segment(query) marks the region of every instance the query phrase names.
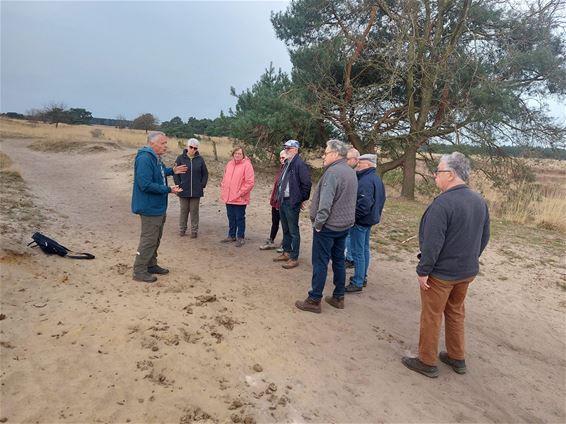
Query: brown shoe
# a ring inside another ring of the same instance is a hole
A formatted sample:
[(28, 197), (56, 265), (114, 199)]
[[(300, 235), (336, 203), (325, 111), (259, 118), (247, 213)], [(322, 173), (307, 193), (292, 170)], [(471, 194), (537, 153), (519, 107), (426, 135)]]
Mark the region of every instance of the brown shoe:
[(344, 309), (344, 298), (336, 298), (332, 296), (326, 296), (325, 299), (326, 302), (332, 306), (338, 309)]
[(289, 259), (286, 263), (281, 266), (285, 269), (291, 269), (296, 267), (300, 264), (299, 263), (297, 259)]
[(273, 259), (274, 262), (286, 262), (290, 260), (288, 253), (284, 252), (282, 254), (274, 258)]
[(194, 239), (198, 237), (198, 233), (196, 232), (191, 232), (190, 237), (192, 239)]
[(317, 302), (309, 297), (303, 301), (296, 301), (295, 304), (296, 307), (301, 310), (316, 313), (321, 313), (321, 307), (320, 302)]

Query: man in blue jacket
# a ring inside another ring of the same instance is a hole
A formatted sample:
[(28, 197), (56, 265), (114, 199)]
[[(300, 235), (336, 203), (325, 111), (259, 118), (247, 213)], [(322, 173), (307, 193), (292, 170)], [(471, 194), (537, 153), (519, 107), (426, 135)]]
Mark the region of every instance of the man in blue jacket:
[(299, 216), (303, 202), (309, 199), (312, 183), (309, 169), (298, 153), (300, 145), (298, 141), (294, 140), (288, 140), (284, 145), (284, 147), (287, 157), (279, 179), (277, 183), (277, 196), (280, 207), (280, 217), (283, 234), (283, 253), (273, 259), (276, 262), (286, 262), (281, 266), (286, 269), (296, 268), (299, 264), (298, 260), (300, 247)]
[(379, 223), (386, 198), (385, 189), (382, 181), (376, 173), (377, 154), (364, 154), (358, 158), (358, 163), (356, 168), (356, 172), (358, 180), (358, 186), (355, 217), (355, 224), (350, 230), (350, 244), (355, 269), (353, 277), (350, 278), (350, 283), (345, 289), (346, 293), (361, 292), (363, 288), (367, 283), (367, 275), (370, 259), (370, 238), (372, 226)]
[(170, 271), (157, 265), (157, 252), (161, 239), (166, 218), (167, 198), (169, 193), (179, 193), (183, 190), (176, 185), (168, 187), (166, 177), (174, 174), (181, 174), (187, 171), (187, 165), (176, 166), (172, 168), (166, 168), (160, 157), (167, 152), (167, 138), (163, 132), (150, 132), (147, 138), (147, 145), (137, 151), (134, 166), (134, 178), (132, 200), (132, 212), (141, 216), (141, 235), (136, 257), (133, 268), (133, 279), (142, 282), (153, 282), (157, 280), (154, 274), (166, 274)]
[[(462, 153), (456, 152), (449, 155), (443, 155), (435, 173), (435, 183), (442, 193), (437, 196), (422, 216), (419, 229), (419, 262), (416, 269), (421, 298), (421, 312), (418, 357), (403, 357), (402, 362), (408, 368), (431, 378), (438, 377), (437, 357), (459, 374), (466, 374), (464, 327), (465, 308), (464, 303), (468, 287), (479, 271), (479, 258), (487, 245), (490, 237), (490, 224), (488, 208), (485, 200), (466, 185), (470, 172), (470, 162)], [(438, 345), (443, 317), (445, 324), (445, 337), (446, 351), (441, 351), (438, 355)]]

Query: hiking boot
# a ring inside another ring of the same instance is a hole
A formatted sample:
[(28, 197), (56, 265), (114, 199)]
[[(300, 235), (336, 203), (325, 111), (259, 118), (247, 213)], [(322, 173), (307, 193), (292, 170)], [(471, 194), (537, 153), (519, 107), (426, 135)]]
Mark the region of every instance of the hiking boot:
[(338, 298), (331, 296), (326, 296), (325, 299), (326, 302), (332, 306), (338, 309), (344, 309), (344, 298)]
[(182, 237), (186, 236), (186, 230), (180, 230), (179, 232), (179, 236)]
[(143, 282), (152, 283), (156, 281), (157, 281), (157, 277), (148, 273), (149, 272), (143, 272), (141, 273), (134, 273), (133, 276), (133, 280)]
[(148, 267), (148, 273), (151, 274), (155, 274), (164, 275), (169, 273), (169, 270), (165, 268), (163, 268), (157, 265), (153, 266)]
[(244, 245), (245, 244), (245, 240), (242, 238), (238, 238), (235, 243), (236, 248), (237, 247), (240, 247)]
[(303, 301), (296, 301), (295, 304), (296, 307), (301, 310), (316, 313), (321, 313), (321, 308), (320, 301), (315, 301), (309, 297)]
[(354, 268), (354, 262), (346, 259), (345, 262), (345, 267), (346, 269), (350, 269)]
[(465, 360), (459, 360), (453, 359), (449, 357), (447, 352), (443, 351), (442, 350), (439, 354), (439, 359), (444, 363), (452, 367), (452, 368), (456, 373), (461, 374), (465, 374), (467, 370)]
[(224, 243), (236, 242), (236, 238), (229, 237), (225, 237), (227, 238), (221, 240), (221, 241), (219, 242)]
[(276, 246), (273, 240), (269, 239), (267, 239), (265, 243), (261, 246), (258, 248), (261, 250), (271, 250), (276, 249)]
[(402, 363), (409, 369), (424, 375), (430, 378), (437, 378), (439, 374), (438, 367), (434, 366), (430, 366), (423, 363), (417, 358), (406, 357), (402, 357)]
[(363, 289), (363, 287), (359, 287), (354, 285), (355, 284), (350, 283), (345, 287), (345, 291), (346, 293), (350, 293), (361, 292)]
[(280, 247), (276, 249), (276, 252), (279, 253), (284, 253), (284, 251), (283, 247)]
[(278, 256), (274, 258), (273, 259), (274, 262), (286, 262), (290, 260), (290, 258), (287, 252), (284, 252)]
[(282, 268), (287, 269), (291, 269), (297, 267), (299, 264), (298, 259), (289, 259), (286, 263), (282, 265)]
[(196, 232), (191, 232), (190, 237), (192, 239), (196, 239), (198, 237), (198, 233)]

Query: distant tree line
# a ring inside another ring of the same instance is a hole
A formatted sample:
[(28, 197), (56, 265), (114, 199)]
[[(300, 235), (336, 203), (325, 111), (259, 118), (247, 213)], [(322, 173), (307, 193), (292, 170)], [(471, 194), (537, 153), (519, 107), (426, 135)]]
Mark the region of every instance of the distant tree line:
[(169, 136), (181, 138), (190, 138), (195, 136), (195, 134), (211, 136), (232, 136), (232, 131), (231, 126), (233, 119), (224, 115), (224, 114), (221, 110), (220, 116), (214, 119), (210, 119), (206, 118), (202, 119), (198, 119), (194, 117), (189, 117), (185, 123), (178, 115), (168, 121), (164, 121), (159, 128)]
[(504, 145), (498, 146), (496, 151), (487, 151), (484, 147), (475, 145), (465, 144), (458, 145), (446, 144), (428, 144), (420, 148), (419, 152), (424, 154), (428, 153), (447, 154), (454, 152), (456, 150), (467, 155), (473, 155), (484, 156), (488, 155), (495, 156), (505, 156), (517, 158), (534, 158), (545, 159), (566, 160), (566, 149), (535, 146), (512, 146)]

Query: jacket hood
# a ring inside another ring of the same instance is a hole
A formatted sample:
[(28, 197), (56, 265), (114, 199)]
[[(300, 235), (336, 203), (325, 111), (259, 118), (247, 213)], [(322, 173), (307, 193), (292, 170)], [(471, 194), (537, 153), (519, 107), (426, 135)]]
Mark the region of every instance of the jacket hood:
[(138, 155), (145, 154), (147, 153), (155, 157), (156, 158), (158, 158), (157, 154), (148, 146), (144, 146), (138, 150)]

